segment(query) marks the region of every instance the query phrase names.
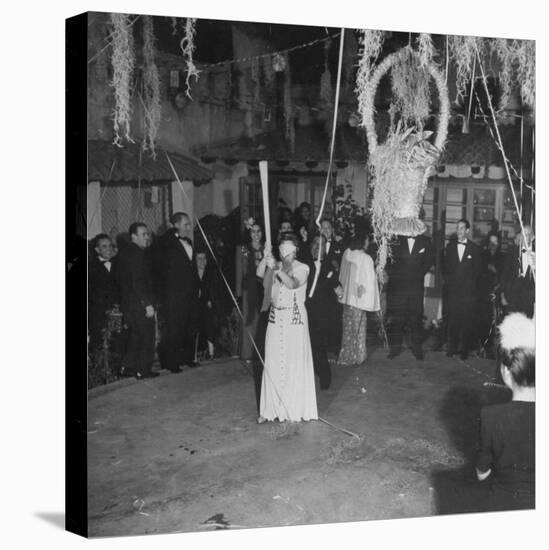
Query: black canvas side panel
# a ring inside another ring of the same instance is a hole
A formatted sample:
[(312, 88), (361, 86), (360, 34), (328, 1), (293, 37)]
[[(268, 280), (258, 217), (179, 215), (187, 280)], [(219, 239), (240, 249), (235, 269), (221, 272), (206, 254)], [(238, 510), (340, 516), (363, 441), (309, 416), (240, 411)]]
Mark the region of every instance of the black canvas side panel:
[(82, 14), (66, 20), (66, 173), (66, 256), (67, 266), (66, 289), (66, 381), (65, 396), (66, 402), (66, 530), (87, 537), (88, 533), (87, 516), (87, 348), (86, 293), (87, 269), (86, 209), (87, 164), (87, 14)]

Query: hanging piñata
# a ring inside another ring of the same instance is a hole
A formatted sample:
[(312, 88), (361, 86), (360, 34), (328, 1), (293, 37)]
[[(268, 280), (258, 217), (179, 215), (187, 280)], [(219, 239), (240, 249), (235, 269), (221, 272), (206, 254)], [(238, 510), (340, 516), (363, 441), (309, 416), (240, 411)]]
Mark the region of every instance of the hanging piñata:
[[(443, 75), (429, 58), (428, 49), (421, 54), (407, 46), (386, 57), (367, 78), (362, 79), (359, 91), (359, 106), (367, 133), (369, 152), (369, 163), (372, 175), (373, 198), (372, 203), (372, 221), (379, 250), (377, 268), (378, 278), (382, 278), (385, 265), (390, 252), (390, 242), (394, 235), (416, 236), (424, 232), (426, 228), (419, 214), (428, 180), (440, 156), (447, 137), (450, 108), (447, 89)], [(375, 94), (381, 79), (390, 69), (394, 71), (392, 81), (395, 100), (394, 107), (399, 111), (400, 117), (395, 127), (391, 126), (386, 141), (379, 145), (374, 118), (375, 111), (374, 104)], [(433, 133), (423, 131), (423, 123), (428, 114), (429, 89), (428, 84), (431, 77), (435, 82), (440, 100), (439, 124), (434, 144), (429, 141)], [(428, 42), (424, 40), (424, 46), (428, 47)]]

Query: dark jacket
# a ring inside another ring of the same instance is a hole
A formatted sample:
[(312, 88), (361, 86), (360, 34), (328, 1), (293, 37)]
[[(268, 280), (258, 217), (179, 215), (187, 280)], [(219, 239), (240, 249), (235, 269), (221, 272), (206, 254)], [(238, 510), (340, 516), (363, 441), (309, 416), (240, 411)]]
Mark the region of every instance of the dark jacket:
[(505, 257), (498, 249), (494, 255), (488, 249), (484, 249), (481, 253), (481, 278), (480, 282), (481, 292), (485, 295), (491, 293), (499, 285), (505, 260)]
[(481, 256), (479, 248), (473, 241), (467, 240), (461, 263), (459, 260), (457, 245), (457, 239), (453, 239), (447, 244), (443, 258), (443, 270), (446, 286), (448, 302), (450, 303), (464, 301), (473, 302), (478, 298), (479, 290), (479, 279), (481, 272)]
[(153, 269), (155, 284), (155, 293), (160, 305), (167, 305), (182, 306), (189, 308), (196, 304), (198, 298), (199, 280), (194, 258), (194, 249), (192, 260), (188, 256), (186, 250), (173, 229), (169, 229), (160, 239), (153, 249)]
[(94, 256), (89, 258), (88, 267), (88, 311), (89, 327), (91, 331), (102, 329), (105, 325), (105, 312), (113, 307), (114, 304), (120, 304), (120, 299), (117, 285), (114, 274), (116, 269), (116, 258), (111, 259), (111, 271), (107, 270), (102, 261), (98, 257)]
[(141, 248), (132, 242), (121, 248), (117, 256), (113, 272), (118, 286), (120, 298), (120, 304), (123, 312), (145, 313), (143, 310), (154, 302), (153, 295), (149, 256), (146, 250)]
[(423, 310), (424, 286), (424, 279), (425, 275), (433, 265), (433, 252), (430, 238), (422, 235), (416, 237), (411, 254), (409, 250), (408, 237), (399, 235), (391, 244), (391, 256), (388, 260), (385, 268), (388, 276), (387, 291), (387, 306), (389, 311), (395, 312), (411, 306), (410, 299), (415, 300), (415, 309)]
[(329, 324), (334, 323), (336, 319), (332, 313), (338, 309), (339, 304), (334, 290), (339, 284), (338, 273), (332, 265), (324, 259), (321, 263), (320, 271), (313, 296), (309, 299), (309, 295), (316, 273), (316, 263), (310, 260), (308, 264), (310, 271), (307, 283), (307, 291), (306, 306), (310, 313), (310, 323), (317, 324), (321, 320), (327, 320)]
[(517, 246), (513, 246), (507, 252), (501, 276), (501, 285), (503, 293), (509, 305), (508, 306), (509, 311), (517, 311), (522, 312), (531, 317), (533, 312), (535, 297), (535, 285), (534, 276), (529, 266), (524, 276), (522, 276), (521, 261), (521, 255)]
[(345, 249), (342, 243), (338, 241), (334, 239), (330, 241), (330, 249), (326, 255), (324, 262), (330, 263), (338, 272), (340, 267), (343, 253)]

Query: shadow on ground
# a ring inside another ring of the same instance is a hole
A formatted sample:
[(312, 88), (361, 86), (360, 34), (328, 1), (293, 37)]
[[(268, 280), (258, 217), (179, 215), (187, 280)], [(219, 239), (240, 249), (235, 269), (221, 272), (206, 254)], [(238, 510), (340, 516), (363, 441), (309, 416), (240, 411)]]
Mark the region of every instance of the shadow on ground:
[(478, 442), (480, 411), (482, 406), (508, 401), (511, 396), (510, 391), (503, 387), (496, 385), (481, 386), (454, 386), (447, 391), (441, 404), (439, 415), (451, 439), (453, 447), (464, 457), (464, 463), (459, 469), (437, 468), (430, 473), (434, 494), (434, 512), (441, 515), (449, 514), (474, 513), (487, 511), (487, 503), (489, 487), (488, 483), (481, 483), (477, 480), (475, 470), (475, 462), (478, 451)]

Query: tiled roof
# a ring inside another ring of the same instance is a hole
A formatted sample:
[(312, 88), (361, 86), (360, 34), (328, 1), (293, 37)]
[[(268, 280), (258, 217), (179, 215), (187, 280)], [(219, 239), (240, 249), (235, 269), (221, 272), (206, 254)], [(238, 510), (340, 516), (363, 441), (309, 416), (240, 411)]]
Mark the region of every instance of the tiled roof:
[[(141, 152), (141, 143), (128, 144), (121, 148), (114, 145), (110, 142), (99, 140), (88, 140), (88, 181), (115, 182), (131, 182), (140, 179), (145, 182), (175, 180), (173, 172), (167, 160), (165, 150), (156, 149), (156, 159), (152, 158), (149, 152)], [(170, 158), (180, 179), (201, 182), (213, 179), (213, 173), (194, 160), (178, 153), (168, 153)]]
[[(287, 142), (281, 132), (270, 132), (259, 135), (252, 139), (247, 137), (235, 138), (229, 142), (199, 146), (193, 151), (195, 155), (203, 157), (212, 157), (220, 159), (251, 160), (281, 160), (304, 161), (310, 160), (319, 161), (329, 161), (330, 135), (318, 127), (296, 127), (295, 151), (291, 152)], [(367, 157), (367, 146), (365, 138), (352, 128), (339, 128), (337, 133), (334, 160), (360, 160), (365, 161)]]

